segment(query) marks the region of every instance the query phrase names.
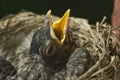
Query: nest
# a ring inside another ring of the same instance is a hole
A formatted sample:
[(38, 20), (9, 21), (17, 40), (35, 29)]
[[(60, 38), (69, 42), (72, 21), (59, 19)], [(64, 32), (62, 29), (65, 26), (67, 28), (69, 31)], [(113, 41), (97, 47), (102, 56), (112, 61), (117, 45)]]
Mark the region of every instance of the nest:
[[(90, 35), (94, 40), (91, 39), (87, 41), (88, 46), (86, 47), (90, 53), (90, 54), (94, 61), (94, 63), (84, 74), (80, 76), (78, 80), (118, 80), (120, 79), (119, 74), (120, 76), (120, 46), (115, 30), (116, 28), (109, 24), (105, 23), (105, 16), (101, 22), (97, 22), (96, 25), (89, 25), (86, 19), (76, 18), (72, 17), (70, 22), (70, 26), (75, 26), (71, 23), (82, 25), (86, 25), (90, 26), (90, 30), (89, 34), (87, 33), (82, 34), (80, 35), (84, 37), (84, 39), (87, 39)], [(38, 15), (34, 13), (30, 12), (19, 12), (21, 13), (10, 15), (9, 15), (0, 20), (0, 56), (5, 58), (11, 62), (18, 70), (19, 66), (20, 63), (21, 65), (25, 63), (30, 59), (25, 57), (27, 56), (28, 58), (29, 56), (30, 55), (25, 53), (29, 53), (30, 44), (32, 39), (32, 36), (37, 29), (41, 26), (45, 16), (43, 15)], [(53, 21), (57, 19), (59, 18), (55, 16), (53, 16), (53, 17)], [(83, 33), (85, 29), (86, 31), (86, 29), (84, 26)], [(89, 47), (89, 45), (92, 45), (92, 47)], [(97, 59), (95, 58), (97, 55)], [(81, 42), (80, 44), (82, 44)], [(19, 64), (18, 63), (19, 61)]]
[(103, 53), (98, 54), (99, 58), (96, 62), (91, 68), (90, 66), (90, 69), (81, 76), (80, 76), (78, 80), (85, 80), (83, 79), (87, 80), (85, 79), (90, 80), (118, 80), (120, 79), (119, 74), (120, 76), (120, 69), (119, 71), (120, 65), (119, 63), (120, 59), (119, 55), (120, 53), (120, 47), (118, 37), (116, 34), (118, 33), (115, 32), (116, 28), (113, 28), (115, 27), (106, 23), (105, 22), (106, 17), (105, 16), (101, 22), (97, 22), (95, 26), (92, 25), (91, 27), (92, 29), (93, 30), (99, 34), (100, 37), (101, 35), (103, 42), (104, 40), (104, 44), (103, 46), (99, 46), (102, 52)]

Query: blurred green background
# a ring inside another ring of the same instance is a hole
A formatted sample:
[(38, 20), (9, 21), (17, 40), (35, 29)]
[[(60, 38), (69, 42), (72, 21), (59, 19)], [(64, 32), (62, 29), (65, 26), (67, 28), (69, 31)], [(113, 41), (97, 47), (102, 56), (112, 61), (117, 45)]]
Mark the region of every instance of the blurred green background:
[(62, 16), (67, 9), (70, 8), (71, 10), (71, 16), (79, 17), (83, 18), (87, 18), (91, 24), (95, 24), (97, 20), (98, 21), (101, 21), (104, 16), (107, 16), (107, 22), (111, 24), (111, 16), (113, 9), (113, 0), (0, 0), (0, 18), (1, 18), (9, 14), (17, 13), (23, 10), (30, 11), (34, 12), (38, 14), (46, 14), (46, 12), (50, 9), (52, 10), (52, 14), (59, 16)]

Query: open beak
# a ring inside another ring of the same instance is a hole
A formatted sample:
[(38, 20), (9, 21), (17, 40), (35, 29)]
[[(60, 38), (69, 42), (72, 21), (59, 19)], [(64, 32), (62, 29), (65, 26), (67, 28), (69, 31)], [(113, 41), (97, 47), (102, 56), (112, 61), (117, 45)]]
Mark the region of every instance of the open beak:
[(54, 22), (51, 27), (51, 34), (52, 38), (53, 38), (57, 41), (59, 45), (63, 45), (63, 43), (65, 39), (68, 27), (68, 23), (70, 11), (70, 9), (68, 9), (62, 17), (62, 18)]

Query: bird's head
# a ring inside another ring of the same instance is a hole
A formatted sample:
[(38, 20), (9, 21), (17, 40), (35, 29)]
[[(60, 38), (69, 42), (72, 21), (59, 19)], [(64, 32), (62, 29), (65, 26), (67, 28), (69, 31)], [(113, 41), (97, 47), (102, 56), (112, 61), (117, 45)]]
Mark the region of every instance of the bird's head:
[(53, 70), (58, 70), (65, 66), (66, 62), (67, 62), (69, 57), (73, 51), (74, 50), (74, 46), (73, 45), (70, 37), (69, 34), (68, 27), (69, 29), (68, 23), (69, 19), (70, 9), (68, 9), (62, 17), (58, 20), (52, 23), (51, 10), (48, 11), (45, 18), (44, 22), (41, 28), (34, 34), (31, 46), (31, 51), (32, 53), (36, 53), (41, 55), (43, 60), (45, 61), (45, 65), (49, 68)]

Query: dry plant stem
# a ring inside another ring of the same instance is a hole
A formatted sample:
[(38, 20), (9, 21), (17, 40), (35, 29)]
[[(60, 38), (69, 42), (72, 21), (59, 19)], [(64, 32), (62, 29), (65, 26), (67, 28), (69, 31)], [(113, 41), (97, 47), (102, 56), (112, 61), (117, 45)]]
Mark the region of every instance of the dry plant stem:
[(103, 24), (105, 21), (107, 17), (105, 16), (104, 16), (100, 24)]
[[(114, 79), (115, 80), (117, 80), (117, 69), (116, 64), (117, 64), (115, 60), (115, 64), (112, 64), (113, 68), (114, 67), (115, 72), (114, 76), (115, 74)], [(116, 60), (116, 56), (115, 54), (115, 58)]]
[(90, 77), (90, 75), (100, 64), (105, 56), (105, 54), (104, 52), (100, 59), (95, 63), (97, 64), (95, 64), (86, 72), (77, 79), (78, 80), (84, 80), (88, 78), (89, 75)]
[(103, 68), (102, 68), (91, 75), (89, 79), (95, 76), (104, 71), (108, 69), (112, 66), (115, 59), (115, 56), (113, 56), (112, 58), (111, 56), (111, 61), (108, 65)]
[(96, 22), (96, 30), (99, 34), (99, 22)]
[(108, 31), (109, 29), (107, 40), (106, 47), (110, 46), (109, 45), (109, 42), (111, 30), (111, 27), (109, 27)]

